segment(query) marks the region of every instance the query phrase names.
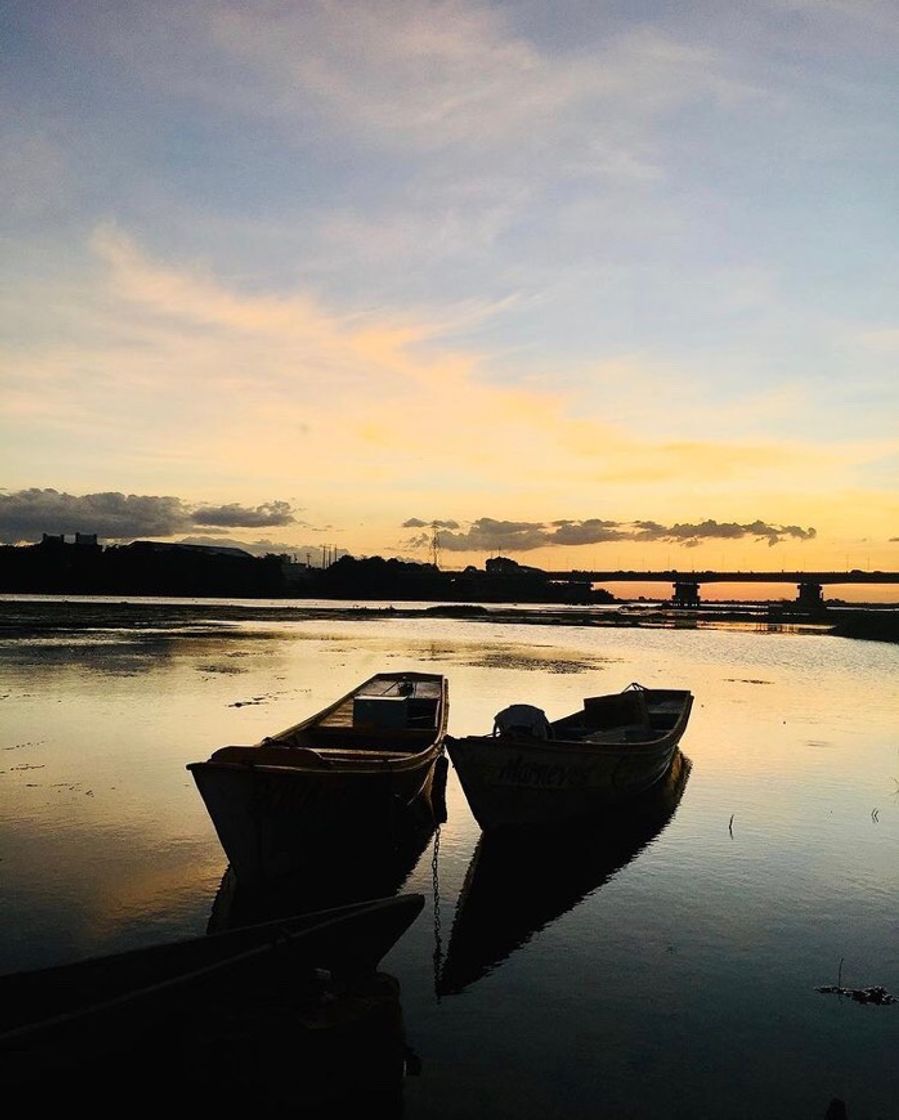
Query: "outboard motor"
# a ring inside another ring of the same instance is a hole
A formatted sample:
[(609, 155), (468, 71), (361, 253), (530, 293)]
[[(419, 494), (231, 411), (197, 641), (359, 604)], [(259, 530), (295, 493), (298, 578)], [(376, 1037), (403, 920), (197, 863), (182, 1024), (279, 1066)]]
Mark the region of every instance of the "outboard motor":
[(538, 739), (552, 739), (552, 728), (543, 710), (529, 704), (513, 704), (495, 715), (493, 736), (520, 735)]

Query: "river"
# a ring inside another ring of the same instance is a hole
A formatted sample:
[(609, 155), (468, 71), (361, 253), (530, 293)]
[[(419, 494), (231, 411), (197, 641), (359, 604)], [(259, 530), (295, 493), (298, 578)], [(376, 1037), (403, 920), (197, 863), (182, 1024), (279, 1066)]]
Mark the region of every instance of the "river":
[(404, 1090), (408, 1117), (822, 1117), (832, 1097), (845, 1100), (851, 1120), (899, 1116), (899, 1006), (868, 1006), (814, 990), (822, 985), (899, 987), (899, 646), (808, 633), (499, 625), (440, 618), (255, 620), (32, 633), (0, 637), (0, 890), (3, 931), (0, 972), (32, 968), (202, 932), (228, 910), (223, 853), (185, 765), (228, 743), (251, 743), (312, 713), (378, 670), (413, 669), (445, 673), (450, 679), (450, 728), (454, 735), (489, 731), (494, 713), (511, 702), (537, 703), (553, 719), (579, 707), (584, 696), (619, 690), (630, 682), (691, 689), (697, 698), (682, 747), (690, 773), (658, 824), (603, 847), (539, 852), (524, 844), (481, 866), (480, 901), (467, 917), (457, 904), (480, 836), (452, 770), (447, 785), (447, 821), (396, 869), (390, 888), (425, 892), (426, 910), (383, 963), (401, 981), (407, 1034), (423, 1068)]

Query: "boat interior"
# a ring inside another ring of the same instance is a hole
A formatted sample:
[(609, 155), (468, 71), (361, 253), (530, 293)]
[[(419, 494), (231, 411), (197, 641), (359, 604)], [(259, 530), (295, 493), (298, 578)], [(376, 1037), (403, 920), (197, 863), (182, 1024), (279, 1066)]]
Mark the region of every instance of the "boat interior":
[[(225, 747), (215, 753), (214, 760), (226, 762), (250, 761), (247, 751), (253, 751), (252, 760), (255, 764), (291, 765), (366, 760), (390, 762), (426, 751), (442, 733), (445, 725), (445, 684), (441, 675), (409, 674), (378, 674), (331, 707), (308, 720), (264, 740), (256, 747)], [(291, 749), (289, 762), (284, 757), (284, 747)]]
[(586, 698), (582, 710), (551, 723), (553, 738), (559, 740), (595, 742), (648, 742), (662, 737), (674, 728), (681, 716), (690, 693), (680, 690), (656, 690), (633, 688), (615, 694)]

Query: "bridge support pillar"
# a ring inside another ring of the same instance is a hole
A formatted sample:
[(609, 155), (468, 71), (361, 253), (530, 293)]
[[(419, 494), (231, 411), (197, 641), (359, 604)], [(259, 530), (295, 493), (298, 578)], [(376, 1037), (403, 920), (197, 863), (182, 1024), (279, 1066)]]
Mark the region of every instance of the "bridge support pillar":
[(823, 588), (820, 583), (808, 581), (797, 584), (797, 603), (804, 606), (815, 607), (824, 606)]
[(672, 601), (674, 606), (685, 607), (697, 607), (700, 605), (699, 582), (694, 580), (679, 580), (674, 582)]

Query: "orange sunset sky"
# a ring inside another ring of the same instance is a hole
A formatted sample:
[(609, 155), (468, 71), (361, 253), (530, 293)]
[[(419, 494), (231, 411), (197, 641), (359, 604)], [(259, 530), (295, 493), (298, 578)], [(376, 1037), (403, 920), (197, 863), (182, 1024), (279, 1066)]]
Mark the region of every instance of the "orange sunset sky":
[(893, 3), (783, 0), (747, 5), (632, 3), (101, 3), (4, 4), (3, 161), (1, 539), (38, 540), (42, 532), (99, 532), (102, 538), (237, 542), (258, 551), (343, 550), (427, 559), (428, 524), (440, 520), (443, 564), (458, 567), (497, 552), (551, 568), (899, 568), (899, 446), (895, 124), (899, 11)]

